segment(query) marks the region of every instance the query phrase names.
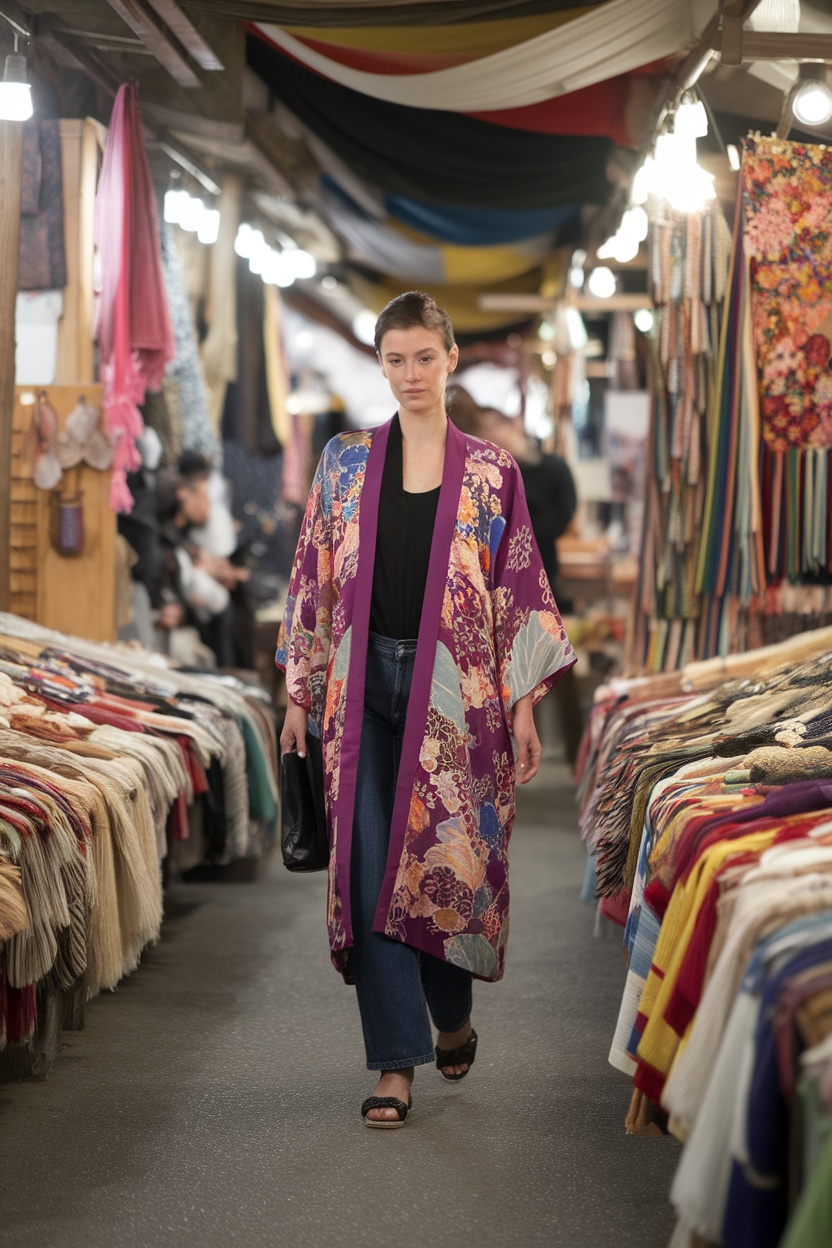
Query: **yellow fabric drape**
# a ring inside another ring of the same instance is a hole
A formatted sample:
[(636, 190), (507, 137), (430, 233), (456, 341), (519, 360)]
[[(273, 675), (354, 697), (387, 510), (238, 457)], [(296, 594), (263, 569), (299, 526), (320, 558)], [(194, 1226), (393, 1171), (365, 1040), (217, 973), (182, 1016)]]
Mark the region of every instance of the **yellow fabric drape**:
[(236, 272), (237, 258), (233, 247), (240, 219), (242, 196), (242, 180), (236, 175), (226, 175), (223, 179), (218, 206), (221, 215), (219, 236), (211, 251), (207, 317), (209, 328), (201, 349), (201, 355), (206, 385), (209, 397), (209, 420), (218, 436), (227, 387), (237, 377), (237, 329)]
[(264, 288), (264, 344), (267, 380), (272, 426), (276, 435), (284, 447), (288, 445), (292, 435), (291, 418), (287, 409), (288, 381), (283, 350), (281, 317), (282, 307), (278, 291), (275, 286), (267, 284)]
[[(447, 311), (457, 331), (463, 333), (497, 329), (528, 318), (533, 313), (521, 311), (484, 311), (477, 305), (482, 288), (478, 285), (427, 283), (422, 288)], [(373, 282), (357, 272), (351, 272), (348, 282), (356, 296), (375, 313), (379, 313), (386, 304), (402, 292), (402, 284), (393, 281)], [(489, 283), (490, 291), (494, 293), (521, 294), (538, 294), (543, 271), (538, 269), (507, 281)]]
[(578, 6), (570, 9), (552, 13), (490, 21), (432, 26), (352, 27), (284, 26), (295, 37), (347, 48), (396, 53), (417, 53), (456, 54), (472, 59), (493, 54), (567, 24), (591, 11), (591, 6)]

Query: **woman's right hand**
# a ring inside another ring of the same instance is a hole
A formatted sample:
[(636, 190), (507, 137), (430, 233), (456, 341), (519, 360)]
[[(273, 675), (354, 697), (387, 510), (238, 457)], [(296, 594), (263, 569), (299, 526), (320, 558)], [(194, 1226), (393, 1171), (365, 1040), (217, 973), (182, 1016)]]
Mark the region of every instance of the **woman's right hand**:
[(306, 709), (290, 700), (288, 705), (280, 738), (281, 755), (296, 749), (300, 756), (304, 758), (306, 751), (306, 737), (308, 721), (308, 713)]

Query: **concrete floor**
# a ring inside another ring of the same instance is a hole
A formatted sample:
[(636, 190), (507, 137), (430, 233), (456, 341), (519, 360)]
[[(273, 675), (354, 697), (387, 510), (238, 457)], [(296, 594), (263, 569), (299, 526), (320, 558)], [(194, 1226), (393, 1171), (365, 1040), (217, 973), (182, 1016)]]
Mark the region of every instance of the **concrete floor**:
[(625, 972), (617, 941), (592, 939), (593, 911), (577, 900), (583, 865), (566, 768), (551, 767), (523, 797), (513, 842), (513, 912), (507, 976), (501, 985), (478, 985), (474, 1004), (481, 1049), (471, 1075), (458, 1085), (446, 1084), (431, 1066), (417, 1072), (412, 1116), (401, 1132), (371, 1132), (362, 1127), (357, 1109), (374, 1082), (364, 1067), (353, 992), (329, 969), (323, 920), (324, 879), (291, 877), (276, 862), (258, 883), (178, 885), (169, 896), (163, 939), (120, 990), (89, 1005), (85, 1032), (69, 1034), (46, 1082), (0, 1087), (0, 1243), (5, 1248), (217, 1248), (240, 1244), (253, 1248), (375, 1248), (405, 1242), (560, 1248), (661, 1248), (673, 1225), (666, 1194), (678, 1150), (670, 1138), (628, 1138), (622, 1129), (630, 1085), (605, 1062)]

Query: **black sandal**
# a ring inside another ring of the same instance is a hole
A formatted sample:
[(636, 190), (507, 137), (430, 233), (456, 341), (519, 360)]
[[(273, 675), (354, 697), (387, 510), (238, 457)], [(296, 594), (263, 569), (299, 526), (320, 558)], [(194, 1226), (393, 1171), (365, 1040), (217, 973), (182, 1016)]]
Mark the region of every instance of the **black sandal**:
[(443, 1068), (446, 1067), (467, 1064), (469, 1070), (475, 1059), (478, 1038), (476, 1031), (472, 1028), (469, 1038), (464, 1044), (453, 1050), (446, 1050), (436, 1046), (435, 1050), (437, 1068), (446, 1080), (457, 1081), (467, 1076), (468, 1070), (458, 1074), (445, 1074)]
[[(409, 1110), (412, 1106), (412, 1095), (406, 1103), (396, 1097), (383, 1097), (373, 1096), (364, 1101), (361, 1107), (361, 1115), (366, 1126), (370, 1128), (395, 1129), (403, 1126)], [(398, 1115), (398, 1120), (381, 1119), (371, 1119), (367, 1116), (370, 1110), (389, 1108), (395, 1109)]]

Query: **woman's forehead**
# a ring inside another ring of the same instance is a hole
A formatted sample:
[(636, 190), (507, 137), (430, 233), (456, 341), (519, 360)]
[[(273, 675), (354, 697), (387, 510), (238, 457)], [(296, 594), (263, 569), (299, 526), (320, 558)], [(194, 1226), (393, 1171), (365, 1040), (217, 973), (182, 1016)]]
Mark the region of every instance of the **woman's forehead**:
[(401, 354), (417, 352), (427, 350), (444, 349), (444, 341), (440, 331), (421, 326), (415, 326), (404, 329), (393, 328), (386, 331), (381, 342), (381, 355), (393, 353)]

